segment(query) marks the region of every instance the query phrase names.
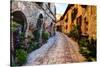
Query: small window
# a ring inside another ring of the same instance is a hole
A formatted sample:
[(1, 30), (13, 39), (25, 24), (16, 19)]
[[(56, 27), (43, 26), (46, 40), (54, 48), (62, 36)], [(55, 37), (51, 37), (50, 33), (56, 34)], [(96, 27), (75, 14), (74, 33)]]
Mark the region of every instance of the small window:
[(36, 2), (36, 4), (40, 5), (38, 6), (43, 6), (43, 3), (41, 2)]
[(78, 12), (79, 11), (75, 8), (74, 8), (71, 14), (72, 22), (74, 20)]
[(68, 22), (68, 16), (67, 14), (65, 21)]
[(86, 9), (87, 7), (87, 5), (81, 5), (82, 7)]
[(77, 19), (77, 24), (81, 26), (82, 20), (82, 16), (79, 16)]
[(41, 13), (39, 16), (40, 19), (44, 17), (43, 16)]
[(41, 27), (41, 26), (43, 22), (43, 16), (44, 15), (40, 14), (38, 19), (37, 20), (37, 24), (36, 25), (37, 29), (39, 29), (40, 31)]
[(84, 20), (86, 25), (88, 25), (88, 22), (85, 16)]
[(65, 21), (68, 22), (68, 18), (67, 17)]
[(50, 3), (48, 3), (48, 7), (50, 8)]

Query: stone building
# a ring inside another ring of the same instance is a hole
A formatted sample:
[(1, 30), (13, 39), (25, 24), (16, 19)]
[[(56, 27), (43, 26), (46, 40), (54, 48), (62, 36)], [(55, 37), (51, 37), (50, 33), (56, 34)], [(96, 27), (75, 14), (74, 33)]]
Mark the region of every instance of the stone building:
[[(43, 29), (44, 31), (44, 27), (42, 27), (45, 23), (45, 28), (50, 26), (51, 23), (55, 23), (56, 19), (55, 17), (56, 11), (55, 4), (54, 3), (42, 2), (27, 1), (11, 1), (11, 7), (10, 5), (11, 9), (11, 22), (12, 20), (17, 22), (17, 23), (21, 25), (20, 29), (21, 27), (21, 32), (24, 32), (25, 34), (25, 36), (26, 40), (28, 36), (30, 36), (34, 38), (33, 34), (32, 33), (33, 31), (39, 29)], [(27, 42), (27, 41), (28, 40), (24, 41)]]
[(83, 5), (73, 4), (69, 4), (65, 12), (61, 18), (60, 19), (59, 23), (62, 30), (62, 32), (66, 33), (70, 33), (70, 32), (73, 28), (74, 25), (79, 25), (81, 29), (80, 28), (81, 34), (81, 35), (85, 36), (88, 35), (90, 37), (96, 38), (96, 15), (97, 17), (96, 12), (96, 6), (88, 5)]
[(46, 23), (46, 24), (50, 25), (51, 21), (52, 23), (55, 22), (55, 13), (56, 15), (55, 11), (56, 13), (55, 9), (56, 11), (55, 4), (53, 3), (48, 3), (44, 2), (46, 3), (40, 2), (36, 2), (28, 1), (30, 2), (26, 1), (12, 1), (11, 4), (11, 16), (13, 16), (13, 20), (14, 20), (20, 23), (20, 25), (21, 23), (25, 32), (26, 30), (26, 37), (28, 32), (29, 34), (28, 30), (29, 32), (29, 28), (30, 26), (34, 28), (35, 29), (36, 29), (36, 25), (38, 21), (39, 23), (38, 19), (41, 19), (42, 21), (42, 23)]
[[(29, 43), (31, 39), (35, 40), (36, 36), (34, 35), (34, 31), (38, 31), (37, 30), (40, 32), (39, 36), (38, 40), (39, 39), (37, 42), (39, 43), (39, 46), (42, 46), (44, 42), (44, 40), (42, 40), (42, 33), (43, 31), (47, 31), (48, 33), (52, 34), (54, 33), (53, 26), (54, 28), (54, 24), (56, 21), (56, 16), (55, 18), (56, 10), (55, 5), (54, 3), (42, 2), (26, 1), (11, 1), (10, 8), (10, 22), (11, 26), (10, 27), (11, 31), (10, 32), (11, 37), (10, 41), (11, 51), (12, 56), (11, 54), (12, 63), (11, 61), (12, 64), (15, 59), (16, 61), (15, 56), (16, 56), (15, 52), (16, 54), (16, 49), (21, 45), (23, 45), (25, 50), (26, 49), (29, 47), (30, 43)], [(18, 25), (17, 30), (14, 32), (12, 32), (12, 28), (11, 30), (13, 23), (16, 23), (14, 27), (16, 27), (16, 25)], [(23, 39), (21, 41), (20, 35), (21, 37), (20, 33), (22, 34), (24, 33)], [(51, 30), (47, 29), (50, 28), (51, 28)], [(52, 26), (50, 25), (53, 24)], [(32, 40), (31, 42), (33, 42)]]

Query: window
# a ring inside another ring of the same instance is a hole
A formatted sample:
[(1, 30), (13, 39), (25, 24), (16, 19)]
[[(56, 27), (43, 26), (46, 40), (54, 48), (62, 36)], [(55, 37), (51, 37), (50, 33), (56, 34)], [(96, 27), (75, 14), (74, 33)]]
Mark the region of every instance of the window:
[(84, 19), (86, 25), (88, 25), (88, 23), (86, 19), (86, 16)]
[(43, 3), (41, 2), (37, 2), (35, 3), (39, 5), (37, 6), (43, 6)]
[(85, 16), (84, 20), (85, 26), (85, 31), (88, 31), (88, 22)]
[(43, 16), (44, 15), (40, 14), (38, 19), (37, 20), (37, 25), (36, 23), (37, 29), (39, 29), (40, 31), (43, 20)]
[(66, 21), (67, 24), (68, 20), (68, 13), (66, 16), (65, 22)]
[(75, 8), (74, 8), (71, 14), (72, 22), (74, 20), (77, 14), (78, 10)]
[(87, 7), (87, 5), (81, 5), (82, 7), (86, 9)]
[(48, 3), (48, 7), (50, 8), (50, 3)]
[(79, 16), (77, 19), (77, 25), (80, 25), (81, 27), (82, 20), (82, 16)]

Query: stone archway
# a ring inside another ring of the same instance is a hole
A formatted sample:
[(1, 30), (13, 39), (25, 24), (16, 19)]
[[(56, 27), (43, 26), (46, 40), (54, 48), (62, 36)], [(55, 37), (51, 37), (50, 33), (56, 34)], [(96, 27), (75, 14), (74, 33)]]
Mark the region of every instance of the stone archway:
[(25, 39), (25, 35), (27, 27), (27, 21), (26, 17), (23, 12), (19, 11), (14, 11), (16, 12), (11, 13), (11, 21), (10, 25), (11, 23), (11, 28), (15, 28), (13, 29), (11, 29), (11, 36), (12, 44), (15, 50), (16, 48), (19, 44), (20, 40), (20, 38), (19, 38), (21, 34), (23, 37), (23, 41)]
[(22, 26), (22, 32), (25, 32), (27, 27), (27, 21), (26, 17), (22, 11), (16, 11), (12, 13), (11, 12), (11, 16), (14, 18), (12, 20), (16, 22)]
[[(20, 45), (24, 45), (19, 43), (21, 42), (20, 36), (20, 33), (24, 33), (25, 34), (27, 26), (27, 21), (26, 17), (23, 12), (19, 11), (14, 11), (16, 12), (12, 12), (10, 16), (11, 18), (11, 20), (10, 25), (11, 23), (10, 29), (11, 29), (10, 33), (11, 37), (10, 41), (11, 43), (10, 42), (11, 46), (11, 64), (15, 64), (16, 62), (16, 49), (19, 48)], [(23, 40), (24, 42), (25, 35), (23, 35)], [(15, 29), (12, 29), (13, 28)]]

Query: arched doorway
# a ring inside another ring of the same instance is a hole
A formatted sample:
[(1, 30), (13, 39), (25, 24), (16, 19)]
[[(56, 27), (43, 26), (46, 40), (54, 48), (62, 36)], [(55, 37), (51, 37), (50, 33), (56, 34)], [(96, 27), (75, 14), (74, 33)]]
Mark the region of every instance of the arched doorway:
[(22, 26), (22, 32), (25, 32), (27, 27), (27, 21), (26, 17), (23, 12), (19, 11), (14, 11), (16, 12), (11, 13), (11, 16), (14, 18), (12, 20), (16, 22)]
[[(11, 36), (10, 42), (11, 46), (10, 44), (11, 48), (11, 65), (16, 63), (16, 49), (18, 49), (20, 45), (24, 45), (25, 35), (24, 36), (27, 26), (27, 21), (26, 17), (23, 12), (19, 11), (14, 11), (16, 12), (12, 12), (10, 16), (10, 20), (11, 18), (10, 23), (10, 36), (11, 34), (10, 38)], [(21, 38), (21, 36), (21, 34), (23, 36)], [(24, 39), (20, 39), (22, 38), (23, 38)], [(23, 35), (22, 34), (23, 33)]]
[(24, 35), (27, 27), (27, 21), (26, 17), (23, 12), (19, 11), (14, 11), (16, 12), (11, 13), (11, 27), (10, 25), (11, 29), (11, 33), (12, 37), (11, 36), (13, 43), (13, 45), (16, 46), (19, 41), (19, 34), (23, 33)]

